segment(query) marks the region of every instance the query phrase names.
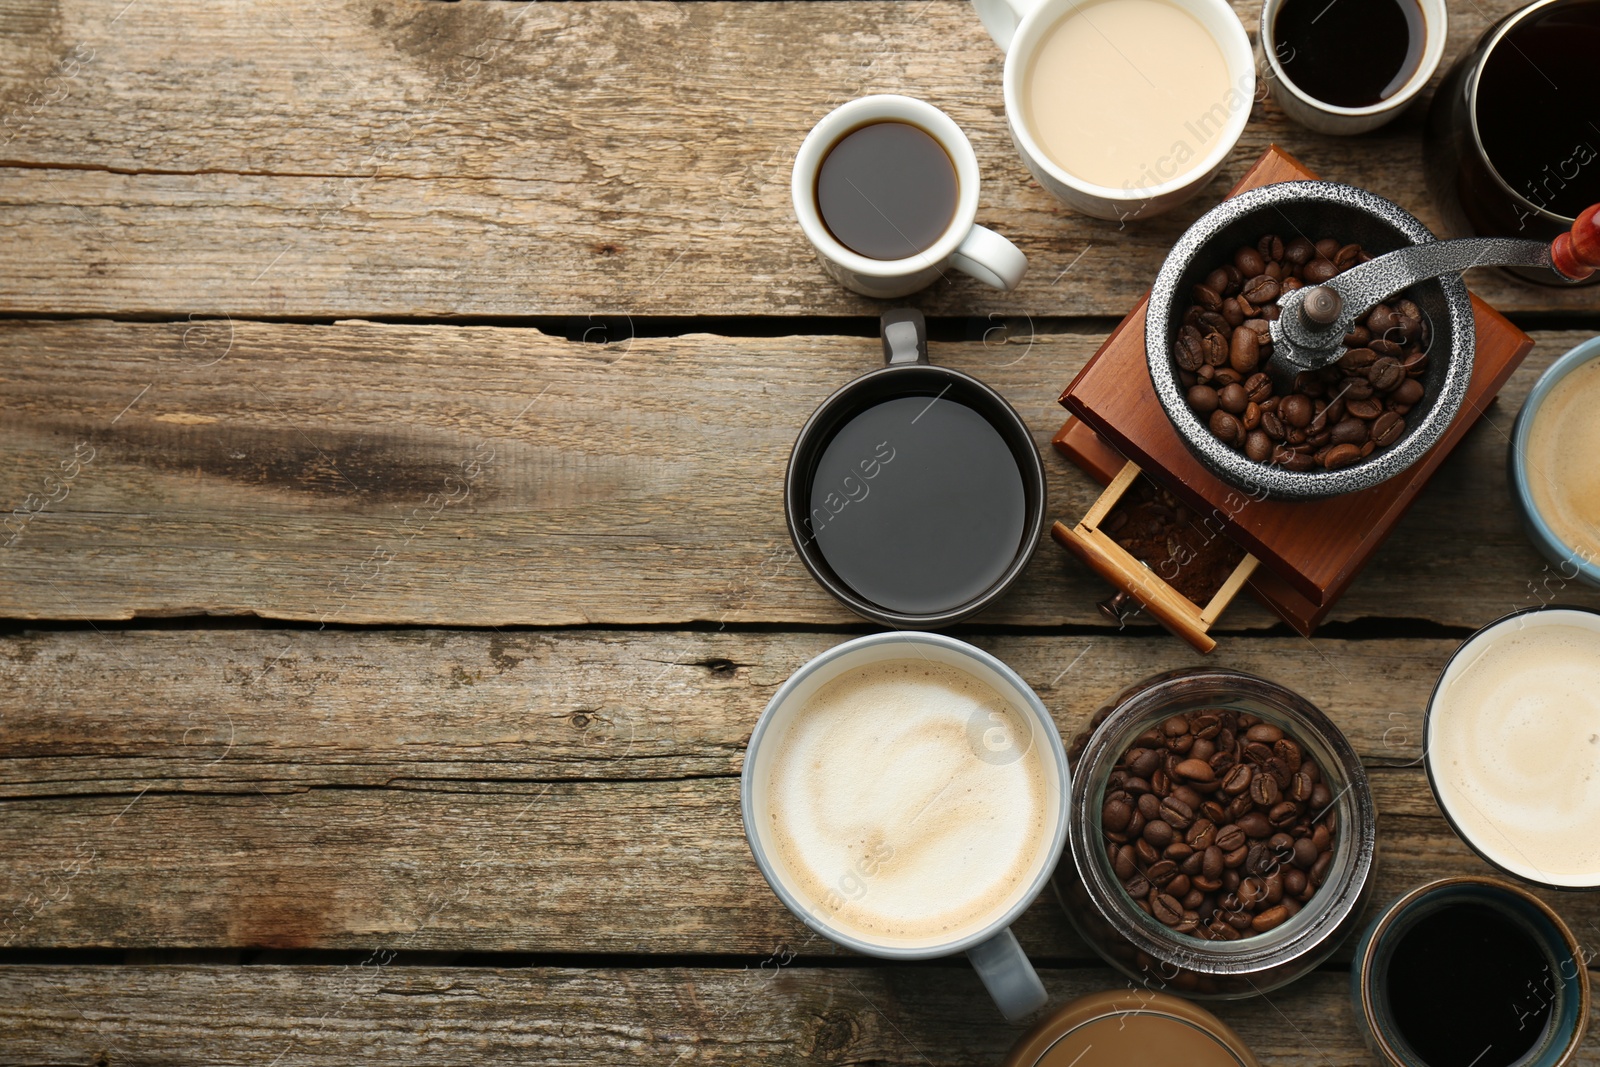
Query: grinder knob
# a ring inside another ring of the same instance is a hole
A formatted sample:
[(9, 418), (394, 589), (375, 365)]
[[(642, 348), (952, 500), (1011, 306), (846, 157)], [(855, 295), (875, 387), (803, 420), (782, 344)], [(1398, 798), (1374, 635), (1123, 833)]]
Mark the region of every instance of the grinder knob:
[(1559, 234), (1553, 242), (1550, 249), (1552, 264), (1556, 271), (1572, 282), (1585, 280), (1600, 267), (1600, 203), (1588, 208), (1577, 217), (1570, 232)]

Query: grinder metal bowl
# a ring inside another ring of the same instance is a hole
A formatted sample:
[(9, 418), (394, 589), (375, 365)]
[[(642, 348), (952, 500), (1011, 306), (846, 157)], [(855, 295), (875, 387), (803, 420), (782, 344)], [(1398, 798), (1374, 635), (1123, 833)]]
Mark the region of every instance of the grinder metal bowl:
[(1459, 274), (1417, 282), (1407, 291), (1431, 322), (1429, 368), (1422, 380), (1427, 394), (1406, 416), (1408, 429), (1397, 442), (1344, 469), (1301, 472), (1252, 460), (1219, 441), (1187, 404), (1171, 351), (1193, 287), (1243, 245), (1254, 245), (1264, 233), (1315, 240), (1332, 235), (1344, 243), (1355, 242), (1374, 255), (1433, 241), (1433, 235), (1414, 217), (1390, 201), (1354, 186), (1322, 181), (1290, 181), (1250, 190), (1223, 202), (1196, 221), (1175, 244), (1157, 278), (1149, 300), (1146, 322), (1147, 357), (1156, 394), (1183, 441), (1216, 476), (1252, 492), (1291, 498), (1322, 497), (1369, 488), (1406, 469), (1438, 441), (1459, 410), (1470, 380), (1475, 343), (1474, 323), (1468, 291)]

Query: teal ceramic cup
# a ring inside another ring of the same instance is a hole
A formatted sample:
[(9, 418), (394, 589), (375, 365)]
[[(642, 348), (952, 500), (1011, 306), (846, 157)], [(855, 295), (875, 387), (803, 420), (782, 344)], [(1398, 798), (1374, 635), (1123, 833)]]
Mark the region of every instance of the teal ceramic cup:
[[(1356, 1019), (1379, 1062), (1396, 1067), (1465, 1067), (1465, 1059), (1460, 1064), (1429, 1061), (1419, 1054), (1405, 1035), (1393, 1009), (1392, 994), (1403, 980), (1391, 971), (1396, 948), (1417, 925), (1444, 909), (1471, 904), (1491, 910), (1526, 936), (1546, 962), (1540, 980), (1517, 990), (1502, 1007), (1513, 1022), (1542, 1017), (1542, 1024), (1528, 1023), (1530, 1045), (1510, 1062), (1512, 1067), (1563, 1067), (1576, 1062), (1586, 1028), (1591, 1003), (1585, 952), (1568, 927), (1548, 905), (1518, 886), (1491, 877), (1459, 876), (1428, 883), (1401, 896), (1381, 912), (1364, 933), (1356, 949), (1351, 974)], [(1507, 1064), (1506, 1049), (1496, 1054), (1492, 1047), (1479, 1054), (1480, 1061)], [(1432, 981), (1449, 984), (1454, 973), (1442, 966)]]
[(1537, 381), (1516, 419), (1508, 456), (1509, 479), (1528, 537), (1564, 581), (1577, 580), (1600, 587), (1600, 556), (1589, 547), (1567, 543), (1540, 512), (1531, 484), (1542, 472), (1531, 469), (1528, 454), (1531, 435), (1542, 404), (1559, 383), (1578, 368), (1600, 358), (1600, 337), (1596, 337), (1570, 350), (1547, 369)]

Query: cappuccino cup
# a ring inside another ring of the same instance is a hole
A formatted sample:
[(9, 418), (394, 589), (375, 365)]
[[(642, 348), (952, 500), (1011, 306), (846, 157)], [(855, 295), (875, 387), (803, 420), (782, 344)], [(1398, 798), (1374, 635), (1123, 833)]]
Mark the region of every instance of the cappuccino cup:
[(1045, 989), (1009, 927), (1041, 891), (1062, 853), (1067, 834), (1068, 770), (1064, 749), (1049, 713), (1023, 680), (995, 657), (954, 638), (919, 632), (889, 632), (858, 638), (824, 652), (796, 671), (773, 696), (753, 730), (741, 776), (741, 805), (746, 835), (757, 865), (779, 899), (810, 929), (848, 949), (888, 960), (926, 959), (965, 952), (1005, 1018), (1018, 1020), (1046, 1003)]
[[(957, 269), (998, 290), (1014, 290), (1028, 268), (1025, 255), (1007, 238), (975, 222), (979, 197), (979, 173), (976, 155), (962, 130), (948, 115), (922, 100), (882, 93), (850, 101), (825, 116), (807, 135), (796, 155), (791, 178), (792, 204), (801, 228), (813, 246), (826, 272), (842, 285), (865, 296), (888, 299), (911, 295)], [(889, 240), (848, 243), (852, 235), (845, 231), (852, 215), (865, 224), (879, 224)], [(835, 179), (841, 194), (835, 220), (825, 219), (824, 200)], [(874, 145), (875, 134), (892, 132), (898, 136)]]
[(1003, 82), (1006, 119), (1016, 149), (1035, 180), (1070, 207), (1093, 217), (1116, 221), (1151, 217), (1183, 203), (1211, 181), (1238, 140), (1249, 117), (1256, 86), (1254, 61), (1246, 32), (1226, 0), (972, 0), (980, 20), (1006, 56)]

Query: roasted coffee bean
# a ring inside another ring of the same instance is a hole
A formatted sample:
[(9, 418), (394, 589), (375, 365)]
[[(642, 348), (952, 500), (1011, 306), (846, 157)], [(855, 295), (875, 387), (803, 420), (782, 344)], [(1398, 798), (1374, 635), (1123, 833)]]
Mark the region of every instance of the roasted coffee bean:
[(1364, 323), (1372, 334), (1376, 337), (1380, 337), (1384, 335), (1397, 324), (1398, 319), (1393, 309), (1385, 303), (1380, 303), (1374, 305), (1365, 317)]
[(1354, 349), (1363, 347), (1371, 340), (1371, 332), (1364, 325), (1356, 324), (1349, 330), (1344, 339), (1344, 343), (1347, 348)]
[(1202, 807), (1202, 812), (1206, 818), (1219, 825), (1225, 822), (1227, 818), (1225, 807), (1214, 800), (1208, 800)]
[(1136, 806), (1137, 813), (1146, 820), (1160, 819), (1161, 798), (1152, 793), (1141, 794), (1137, 799)]
[(1302, 270), (1302, 278), (1307, 285), (1319, 285), (1332, 279), (1339, 271), (1331, 260), (1324, 258), (1316, 258), (1305, 264)]
[(1137, 870), (1134, 850), (1131, 846), (1123, 845), (1117, 849), (1112, 861), (1114, 872), (1119, 879), (1124, 882), (1133, 877)]
[(1139, 747), (1131, 750), (1125, 758), (1127, 769), (1137, 776), (1146, 778), (1160, 766), (1160, 758), (1158, 753), (1152, 748)]
[(1201, 854), (1202, 858), (1202, 875), (1205, 879), (1212, 880), (1218, 879), (1224, 870), (1224, 850), (1217, 845), (1208, 846)]
[(1235, 383), (1224, 386), (1217, 394), (1219, 407), (1229, 414), (1237, 416), (1243, 413), (1248, 403), (1247, 394), (1242, 385)]
[(1232, 445), (1242, 441), (1245, 436), (1244, 429), (1236, 417), (1220, 409), (1210, 415), (1208, 425), (1212, 434), (1225, 443)]
[(1405, 433), (1405, 422), (1402, 417), (1392, 412), (1384, 412), (1376, 417), (1372, 425), (1372, 441), (1380, 447), (1387, 447), (1399, 439)]
[(1257, 249), (1245, 245), (1236, 251), (1233, 258), (1233, 265), (1244, 278), (1251, 278), (1261, 273), (1265, 263)]
[(1235, 824), (1228, 824), (1219, 828), (1217, 833), (1216, 844), (1224, 852), (1231, 852), (1247, 844), (1247, 836), (1242, 828)]
[(1270, 808), (1281, 800), (1281, 792), (1275, 780), (1269, 775), (1264, 774), (1255, 776), (1250, 786), (1250, 797), (1260, 806)]
[(1400, 361), (1390, 356), (1377, 357), (1367, 370), (1367, 378), (1378, 392), (1388, 392), (1396, 388), (1405, 378), (1405, 372)]
[(1137, 901), (1148, 896), (1153, 888), (1145, 876), (1137, 874), (1124, 882), (1124, 889)]
[[(1185, 830), (1193, 823), (1194, 817), (1193, 809), (1189, 805), (1174, 797), (1169, 797), (1161, 802), (1162, 821), (1174, 830), (1179, 831)], [(1208, 765), (1200, 764), (1206, 768), (1206, 774), (1211, 773)], [(1191, 761), (1185, 761), (1180, 767), (1187, 766)]]
[(1268, 873), (1276, 863), (1271, 849), (1265, 841), (1253, 841), (1248, 848), (1244, 868), (1249, 875), (1262, 876)]
[(1237, 796), (1245, 792), (1249, 789), (1254, 773), (1254, 767), (1247, 763), (1241, 763), (1234, 766), (1223, 779), (1221, 786), (1222, 792), (1229, 796)]
[(1270, 835), (1272, 828), (1267, 816), (1259, 811), (1251, 810), (1236, 820), (1236, 825), (1250, 838), (1264, 838)]
[(1338, 368), (1348, 374), (1365, 374), (1378, 358), (1370, 349), (1362, 347), (1350, 348), (1337, 362)]
[(1332, 850), (1321, 853), (1309, 872), (1309, 878), (1312, 884), (1319, 887), (1325, 882), (1333, 857)]
[(1359, 446), (1367, 441), (1369, 437), (1369, 429), (1366, 421), (1354, 416), (1348, 416), (1334, 425), (1331, 429), (1331, 442), (1335, 444), (1350, 444)]
[(1294, 776), (1287, 794), (1289, 799), (1303, 803), (1309, 801), (1314, 786), (1309, 776), (1301, 772), (1297, 772)]
[(1312, 839), (1308, 837), (1302, 837), (1294, 841), (1292, 863), (1303, 870), (1308, 869), (1316, 862), (1319, 852)]
[[(1257, 429), (1247, 434), (1245, 446), (1245, 453), (1248, 458), (1257, 462), (1265, 462), (1269, 460), (1273, 451), (1273, 439), (1268, 433), (1261, 429)], [(1363, 435), (1366, 429), (1363, 425)]]
[(1178, 869), (1176, 864), (1168, 860), (1158, 860), (1146, 866), (1145, 876), (1149, 881), (1158, 886), (1164, 886), (1178, 875)]
[(1279, 414), (1287, 426), (1297, 429), (1303, 429), (1308, 426), (1314, 416), (1313, 403), (1304, 394), (1296, 393), (1285, 396), (1279, 407)]
[(1207, 310), (1217, 311), (1222, 307), (1222, 297), (1218, 291), (1210, 286), (1202, 283), (1194, 286), (1192, 290), (1192, 298), (1195, 304)]
[(1180, 870), (1163, 888), (1174, 895), (1180, 897), (1186, 894), (1191, 887), (1190, 878)]
[(1204, 417), (1208, 416), (1218, 408), (1218, 395), (1216, 390), (1207, 385), (1197, 384), (1187, 391), (1186, 398), (1192, 410)]
[(1280, 287), (1277, 280), (1264, 273), (1247, 279), (1240, 294), (1252, 304), (1259, 307), (1267, 304), (1277, 299), (1280, 292)]
[(1328, 449), (1322, 456), (1321, 463), (1327, 470), (1337, 470), (1357, 462), (1362, 458), (1358, 447), (1352, 444), (1337, 444)]
[(1415, 379), (1407, 377), (1397, 386), (1391, 395), (1391, 401), (1407, 405), (1414, 405), (1423, 399), (1425, 391), (1421, 383)]
[(1256, 371), (1260, 363), (1260, 338), (1256, 331), (1242, 328), (1234, 330), (1230, 342), (1228, 362), (1231, 368), (1242, 375), (1249, 375)]
[(1102, 809), (1102, 827), (1112, 832), (1119, 833), (1125, 830), (1133, 814), (1133, 809), (1126, 793), (1119, 793), (1107, 799)]
[(1257, 914), (1253, 917), (1251, 925), (1253, 930), (1258, 933), (1264, 933), (1273, 929), (1280, 925), (1290, 917), (1289, 910), (1280, 904)]
[(1248, 401), (1263, 405), (1272, 395), (1273, 386), (1270, 376), (1263, 372), (1258, 372), (1249, 376), (1242, 382)]
[(1302, 767), (1303, 756), (1300, 745), (1291, 738), (1285, 737), (1273, 743), (1274, 755), (1284, 763), (1292, 775)]
[(1282, 801), (1270, 809), (1267, 817), (1271, 826), (1281, 829), (1292, 827), (1301, 815), (1301, 806), (1292, 801)]
[(1309, 883), (1309, 879), (1305, 871), (1295, 868), (1290, 868), (1284, 872), (1284, 892), (1287, 897), (1299, 897), (1304, 891)]
[(1301, 266), (1311, 260), (1316, 253), (1316, 249), (1308, 239), (1302, 236), (1298, 236), (1289, 241), (1284, 247), (1283, 259), (1295, 266)]
[(1283, 731), (1278, 727), (1272, 724), (1264, 722), (1259, 722), (1250, 726), (1245, 735), (1247, 741), (1270, 745), (1285, 737)]
[(1366, 420), (1375, 419), (1384, 412), (1381, 402), (1372, 398), (1347, 399), (1346, 406), (1347, 413), (1352, 416)]
[(1161, 893), (1156, 895), (1155, 899), (1151, 902), (1152, 914), (1158, 921), (1167, 926), (1175, 926), (1182, 918), (1183, 909), (1180, 901), (1167, 893)]
[(1243, 879), (1237, 892), (1237, 896), (1240, 904), (1240, 910), (1252, 909), (1266, 897), (1266, 887), (1264, 879), (1257, 875), (1253, 874)]

